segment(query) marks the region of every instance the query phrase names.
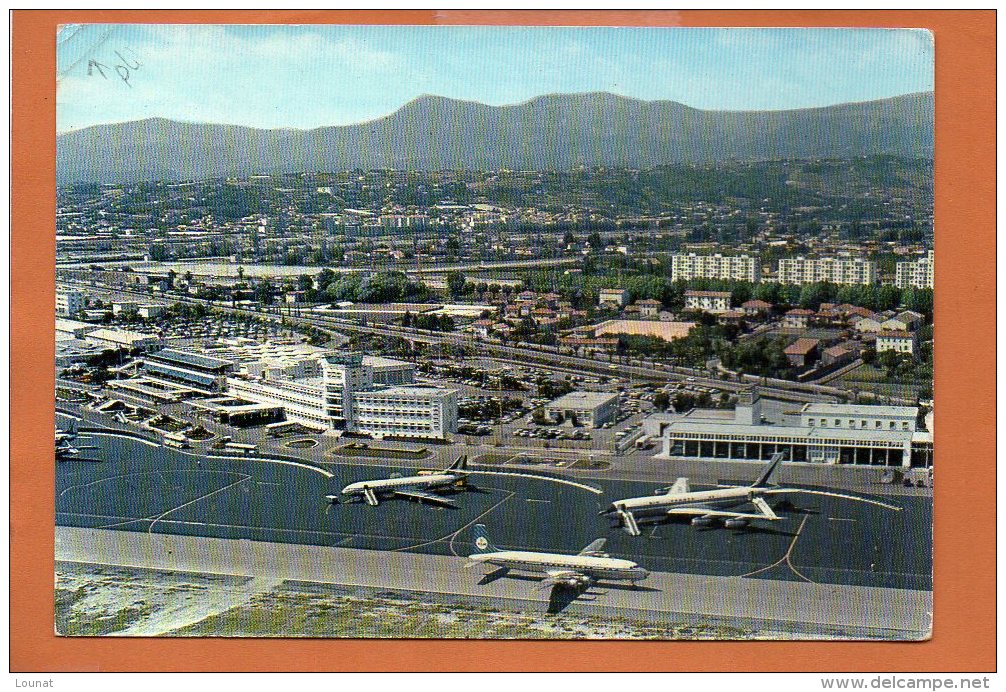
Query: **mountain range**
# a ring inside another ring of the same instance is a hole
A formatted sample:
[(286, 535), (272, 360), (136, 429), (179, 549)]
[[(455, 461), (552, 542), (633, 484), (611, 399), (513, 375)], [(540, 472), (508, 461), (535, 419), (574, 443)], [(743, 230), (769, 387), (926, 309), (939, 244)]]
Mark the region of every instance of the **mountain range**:
[(57, 181), (61, 184), (81, 182), (117, 183), (151, 180), (199, 179), (269, 173), (387, 168), (423, 170), (561, 169), (581, 165), (643, 168), (676, 163), (708, 164), (731, 160), (838, 158), (884, 154), (931, 159), (934, 148), (934, 94), (923, 92), (879, 100), (785, 111), (703, 111), (672, 101), (643, 101), (606, 93), (544, 95), (519, 104), (496, 106), (435, 96), (420, 96), (389, 115), (363, 123), (306, 130), (253, 128), (241, 126), (182, 122), (158, 118), (88, 127), (57, 136)]

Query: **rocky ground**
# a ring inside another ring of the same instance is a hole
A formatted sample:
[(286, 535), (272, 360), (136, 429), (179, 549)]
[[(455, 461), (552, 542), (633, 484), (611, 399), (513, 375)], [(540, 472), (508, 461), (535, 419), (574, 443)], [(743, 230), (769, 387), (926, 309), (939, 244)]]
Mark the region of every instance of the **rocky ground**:
[(56, 563), (56, 633), (67, 636), (193, 636), (381, 638), (571, 639), (739, 639), (788, 638), (786, 634), (693, 623), (651, 623), (640, 620), (596, 618), (580, 614), (546, 614), (544, 600), (540, 612), (505, 609), (467, 599), (424, 598), (421, 594), (354, 589), (322, 584), (307, 584), (274, 579), (219, 576), (67, 563)]

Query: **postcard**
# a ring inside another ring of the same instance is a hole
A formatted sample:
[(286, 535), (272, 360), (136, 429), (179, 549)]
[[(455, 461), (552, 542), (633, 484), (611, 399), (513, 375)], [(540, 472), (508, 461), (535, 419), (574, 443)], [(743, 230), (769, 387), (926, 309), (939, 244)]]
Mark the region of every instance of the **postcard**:
[(682, 640), (925, 640), (933, 631), (934, 41), (921, 29), (702, 28), (189, 24), (66, 24), (56, 35), (56, 230), (55, 631), (61, 636)]

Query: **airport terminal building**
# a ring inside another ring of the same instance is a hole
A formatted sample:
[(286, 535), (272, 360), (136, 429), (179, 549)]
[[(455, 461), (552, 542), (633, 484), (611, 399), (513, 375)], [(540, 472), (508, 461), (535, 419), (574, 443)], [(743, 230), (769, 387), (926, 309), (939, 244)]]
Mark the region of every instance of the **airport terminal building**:
[(378, 438), (395, 437), (442, 439), (457, 430), (458, 402), (456, 391), (412, 384), (413, 365), (389, 359), (365, 357), (359, 354), (327, 354), (317, 360), (319, 376), (291, 377), (284, 371), (237, 375), (228, 378), (228, 393), (254, 402), (284, 406), (287, 419), (331, 431), (368, 434)]
[(756, 391), (741, 392), (736, 410), (696, 409), (683, 413), (656, 414), (645, 422), (646, 433), (662, 441), (657, 458), (738, 461), (768, 460), (777, 452), (783, 452), (785, 462), (816, 464), (928, 468), (932, 466), (932, 433), (917, 429), (918, 408), (914, 407), (847, 404), (804, 404), (797, 419), (792, 415), (779, 425), (762, 419), (759, 395)]

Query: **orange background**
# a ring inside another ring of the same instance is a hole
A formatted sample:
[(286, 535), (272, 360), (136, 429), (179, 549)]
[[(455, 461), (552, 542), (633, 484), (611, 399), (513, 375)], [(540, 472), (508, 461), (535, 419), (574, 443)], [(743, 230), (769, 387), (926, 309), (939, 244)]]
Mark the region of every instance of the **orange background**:
[[(10, 666), (11, 671), (554, 670), (723, 671), (995, 671), (995, 80), (995, 11), (797, 11), (538, 11), (288, 11), (14, 11), (12, 25), (11, 441), (10, 486), (11, 513)], [(936, 334), (936, 388), (938, 402), (934, 636), (925, 643), (541, 642), (58, 638), (54, 636), (54, 486), (51, 438), (54, 423), (55, 31), (64, 22), (473, 24), (709, 26), (845, 26), (929, 28), (936, 34)]]

